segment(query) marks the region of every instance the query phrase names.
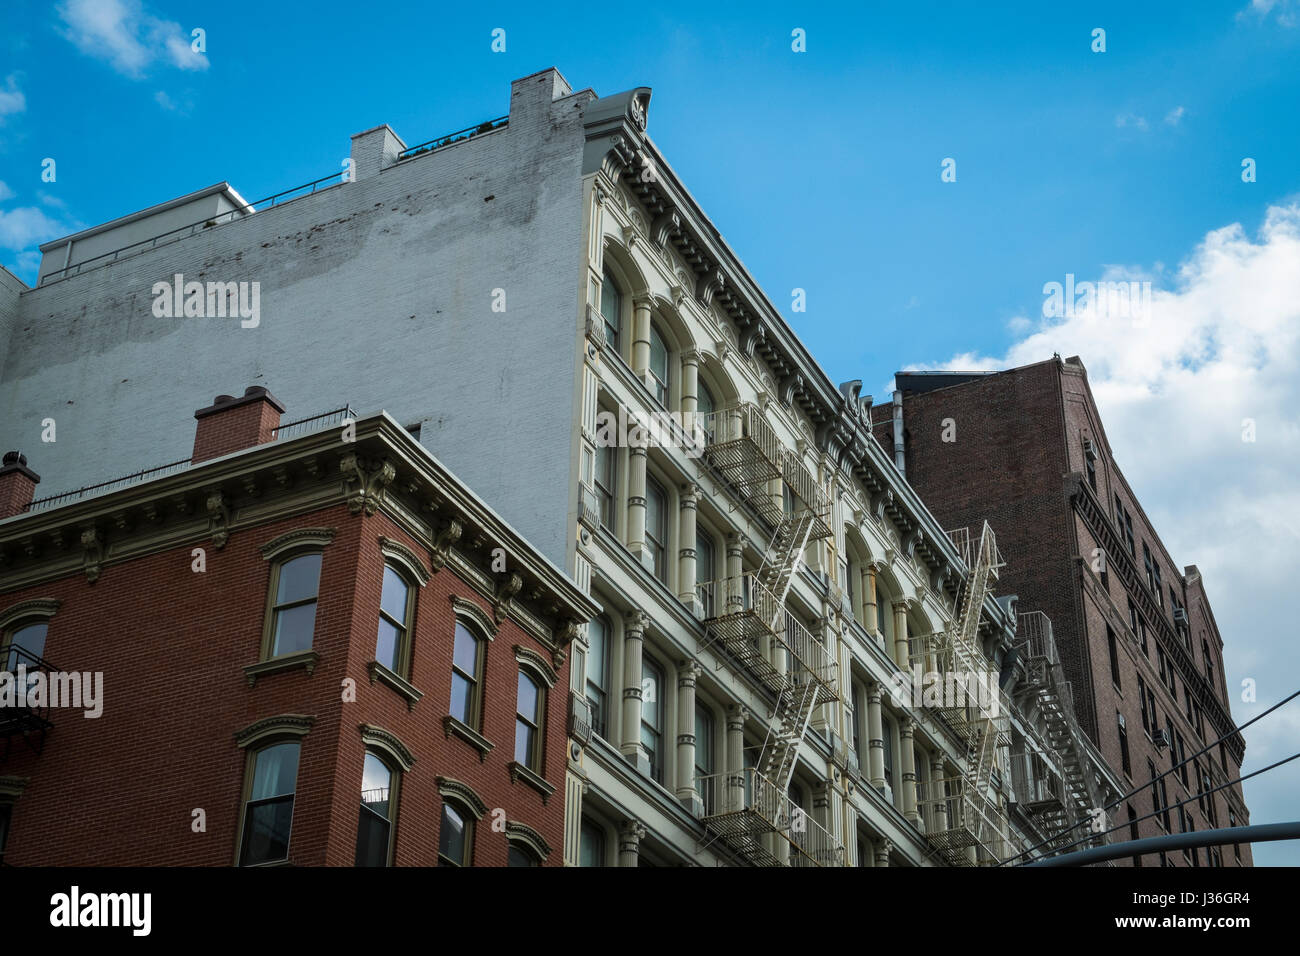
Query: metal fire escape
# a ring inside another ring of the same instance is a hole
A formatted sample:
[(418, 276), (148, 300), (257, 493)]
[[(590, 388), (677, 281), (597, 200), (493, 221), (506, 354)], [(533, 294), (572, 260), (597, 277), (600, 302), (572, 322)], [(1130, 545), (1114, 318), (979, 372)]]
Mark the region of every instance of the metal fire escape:
[[(1037, 814), (1045, 833), (1055, 833), (1081, 821), (1091, 821), (1091, 810), (1103, 805), (1095, 788), (1095, 768), (1082, 742), (1084, 738), (1076, 720), (1070, 682), (1065, 679), (1055, 643), (1050, 619), (1040, 611), (1020, 613), (1018, 621), (1018, 647), (1025, 661), (1045, 726), (1047, 747), (1057, 756), (1064, 776), (1064, 790), (1059, 799), (1051, 799), (1050, 789), (1040, 800), (1027, 804), (1027, 808)], [(1080, 828), (1054, 842), (1061, 844), (1072, 842), (1089, 831)], [(1090, 845), (1098, 845), (1101, 840), (1093, 840)], [(1025, 783), (1032, 787), (1033, 780)]]
[(1005, 834), (994, 775), (998, 773), (998, 751), (1009, 746), (1009, 714), (990, 662), (983, 653), (978, 629), (985, 599), (1003, 564), (992, 530), (986, 521), (973, 551), (968, 529), (948, 532), (969, 570), (963, 584), (952, 629), (929, 636), (931, 666), (946, 680), (965, 685), (968, 692), (959, 698), (946, 692), (937, 711), (968, 749), (964, 773), (942, 780), (932, 780), (918, 788), (918, 811), (926, 821), (927, 838), (948, 865), (964, 866), (1005, 856)]
[(760, 683), (777, 698), (757, 766), (735, 773), (715, 774), (700, 780), (706, 827), (745, 860), (756, 865), (840, 865), (844, 847), (792, 803), (788, 794), (800, 746), (818, 706), (837, 699), (837, 664), (832, 653), (788, 610), (786, 603), (796, 571), (809, 542), (831, 536), (829, 500), (798, 456), (783, 446), (756, 405), (744, 404), (705, 416), (706, 458), (739, 502), (751, 509), (773, 532), (759, 569), (699, 585), (706, 610), (705, 623), (725, 660)]

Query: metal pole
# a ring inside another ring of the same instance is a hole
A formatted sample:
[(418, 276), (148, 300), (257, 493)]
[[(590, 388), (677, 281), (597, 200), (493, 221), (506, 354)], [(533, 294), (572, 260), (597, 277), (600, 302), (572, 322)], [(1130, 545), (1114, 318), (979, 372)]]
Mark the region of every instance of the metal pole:
[(1162, 851), (1237, 843), (1250, 843), (1300, 839), (1300, 821), (1190, 832), (1147, 838), (1085, 850), (1039, 860), (1023, 865), (1029, 867), (1054, 867), (1083, 866), (1113, 859)]

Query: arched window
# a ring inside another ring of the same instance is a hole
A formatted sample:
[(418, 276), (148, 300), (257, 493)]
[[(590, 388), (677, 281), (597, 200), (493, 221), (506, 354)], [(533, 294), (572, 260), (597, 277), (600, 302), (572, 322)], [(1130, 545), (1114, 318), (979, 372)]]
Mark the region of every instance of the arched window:
[(623, 297), (616, 282), (608, 270), (604, 274), (601, 288), (600, 311), (604, 320), (606, 338), (610, 346), (616, 354), (621, 354), (620, 336), (621, 332), (622, 301)]
[(3, 642), (4, 650), (0, 657), (4, 671), (15, 674), (21, 665), (27, 674), (26, 682), (29, 690), (36, 681), (41, 671), (45, 669), (43, 658), (48, 626), (46, 621), (31, 622), (27, 622), (5, 632)]
[(540, 861), (528, 850), (514, 843), (510, 843), (508, 851), (508, 866), (513, 867), (537, 867), (541, 865)]
[(276, 563), (273, 568), (271, 592), (269, 657), (273, 658), (295, 652), (308, 650), (312, 648), (322, 557), (321, 553), (315, 552), (295, 556)]
[(384, 570), (375, 660), (395, 673), (404, 675), (408, 669), (410, 651), (409, 638), (414, 608), (414, 591), (400, 573), (391, 565), (386, 564)]
[(522, 668), (518, 673), (515, 748), (515, 761), (531, 770), (540, 773), (542, 760), (542, 731), (544, 708), (543, 690)]
[(713, 617), (715, 613), (714, 596), (716, 588), (705, 586), (717, 579), (716, 552), (712, 536), (697, 525), (696, 544), (696, 570), (697, 592), (706, 619)]
[(713, 393), (704, 381), (698, 381), (697, 408), (698, 420), (704, 432), (706, 444), (713, 444), (716, 439), (717, 431), (715, 416), (717, 409), (717, 404)]
[(662, 486), (655, 480), (647, 476), (646, 487), (646, 542), (653, 558), (653, 573), (660, 580), (666, 583), (668, 576), (667, 557), (668, 511), (668, 496)]
[(245, 797), (240, 857), (240, 866), (250, 866), (287, 860), (292, 823), (300, 745), (296, 740), (270, 744), (250, 754), (247, 775), (248, 783)]
[(469, 867), (472, 861), (474, 829), (474, 817), (451, 801), (444, 800), (439, 835), (439, 866)]
[(586, 663), (586, 696), (591, 708), (592, 730), (598, 736), (607, 737), (607, 719), (609, 676), (609, 646), (611, 631), (610, 623), (604, 617), (597, 617), (590, 621), (587, 634), (589, 644)]
[(472, 729), (477, 730), (479, 725), (483, 641), (479, 638), (461, 621), (457, 619), (455, 627), (450, 715)]
[(392, 852), (392, 837), (397, 808), (399, 775), (374, 753), (367, 752), (364, 759), (360, 809), (355, 862), (355, 866), (382, 867), (390, 864)]
[(651, 378), (651, 390), (658, 404), (668, 408), (670, 394), (669, 351), (666, 343), (657, 325), (652, 323), (650, 331), (650, 349), (649, 370)]

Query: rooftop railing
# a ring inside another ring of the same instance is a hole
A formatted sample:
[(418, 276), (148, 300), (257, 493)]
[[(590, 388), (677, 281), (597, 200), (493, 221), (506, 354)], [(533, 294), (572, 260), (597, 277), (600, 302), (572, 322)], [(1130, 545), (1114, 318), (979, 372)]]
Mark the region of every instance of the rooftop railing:
[(348, 404), (343, 407), (324, 412), (278, 426), (272, 433), (272, 440), (285, 440), (333, 426), (341, 425), (349, 419), (355, 421), (357, 414)]
[(244, 207), (227, 211), (160, 234), (69, 265), (46, 275), (40, 280), (40, 284), (73, 276), (184, 238), (210, 228), (255, 214), (259, 205), (271, 208), (309, 196), (323, 188), (332, 188), (347, 181), (348, 172), (344, 170), (258, 200)]
[(449, 134), (410, 147), (398, 154), (398, 161), (438, 150), (473, 137), (498, 130), (508, 125), (508, 115)]

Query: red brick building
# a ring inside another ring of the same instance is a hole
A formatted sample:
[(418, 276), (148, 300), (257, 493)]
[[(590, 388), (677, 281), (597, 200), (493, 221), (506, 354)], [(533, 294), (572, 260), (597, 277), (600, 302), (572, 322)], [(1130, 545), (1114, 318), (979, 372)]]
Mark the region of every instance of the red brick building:
[(7, 455), (0, 479), (0, 649), (12, 696), (0, 709), (0, 855), (10, 865), (562, 865), (569, 682), (567, 643), (595, 609), (585, 597), (385, 413), (355, 419), (347, 409), (280, 427), (281, 405), (263, 388), (200, 409), (192, 458), (98, 487), (31, 502), (39, 463)]
[[(1019, 596), (1021, 610), (1041, 610), (1050, 618), (1080, 724), (1130, 791), (1227, 734), (1225, 741), (1111, 812), (1110, 827), (1157, 812), (1157, 817), (1131, 825), (1124, 838), (1246, 824), (1250, 820), (1239, 783), (1212, 795), (1204, 792), (1239, 776), (1245, 743), (1233, 727), (1223, 665), (1223, 643), (1198, 569), (1176, 566), (1116, 463), (1079, 358), (1057, 359), (997, 373), (897, 372), (894, 407), (876, 410), (873, 432), (945, 527), (971, 526), (987, 516), (1008, 563), (1001, 575), (1000, 591)], [(1149, 856), (1139, 865), (1251, 865), (1249, 845), (1214, 850)], [(1180, 810), (1172, 805), (1190, 797), (1192, 801)]]

